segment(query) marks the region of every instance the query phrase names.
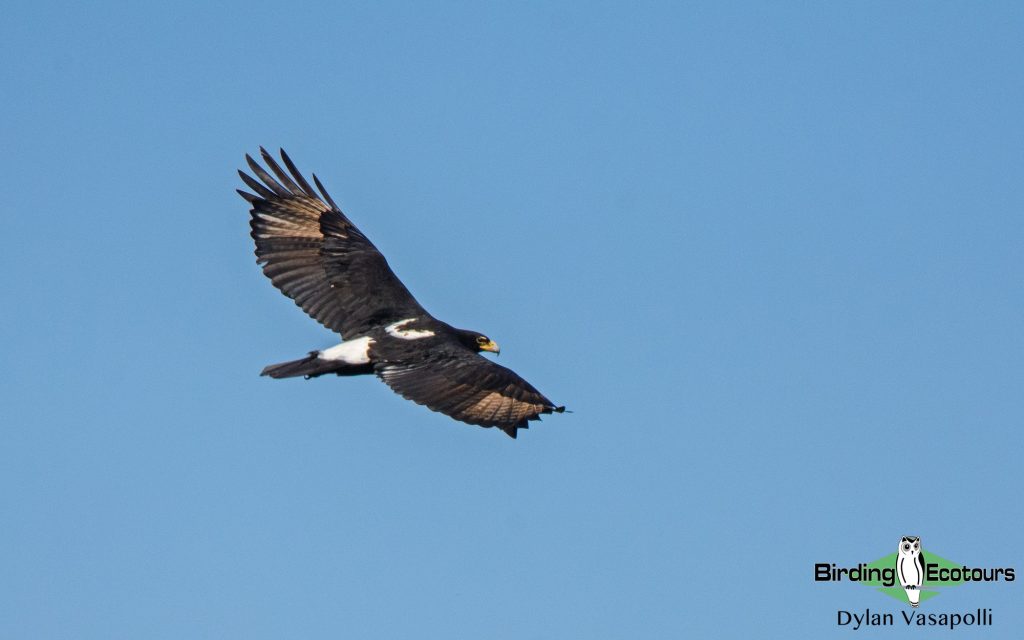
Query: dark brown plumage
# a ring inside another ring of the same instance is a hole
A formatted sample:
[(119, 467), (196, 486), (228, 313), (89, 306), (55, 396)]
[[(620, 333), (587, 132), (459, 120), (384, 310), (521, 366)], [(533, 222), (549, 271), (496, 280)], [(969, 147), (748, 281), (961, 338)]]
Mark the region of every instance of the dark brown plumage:
[(485, 427), (498, 427), (514, 438), (518, 430), (541, 415), (563, 411), (515, 373), (479, 355), (481, 351), (498, 351), (497, 345), (483, 334), (454, 328), (430, 315), (415, 299), (390, 268), (384, 256), (339, 209), (314, 174), (314, 191), (282, 149), (281, 156), (287, 172), (261, 147), (261, 157), (273, 176), (247, 155), (245, 160), (257, 179), (238, 171), (251, 192), (238, 191), (251, 205), (251, 234), (255, 242), (257, 260), (272, 283), (314, 319), (344, 337), (342, 345), (310, 353), (305, 358), (266, 367), (262, 374), (277, 378), (302, 376), (375, 374), (403, 397), (464, 422)]

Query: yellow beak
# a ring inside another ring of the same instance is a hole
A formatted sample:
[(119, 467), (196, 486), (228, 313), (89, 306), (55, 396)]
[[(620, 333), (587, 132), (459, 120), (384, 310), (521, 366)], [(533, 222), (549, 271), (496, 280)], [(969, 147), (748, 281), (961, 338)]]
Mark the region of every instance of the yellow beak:
[(481, 346), (479, 350), (484, 351), (492, 352), (496, 354), (500, 354), (500, 346), (492, 340), (487, 343)]

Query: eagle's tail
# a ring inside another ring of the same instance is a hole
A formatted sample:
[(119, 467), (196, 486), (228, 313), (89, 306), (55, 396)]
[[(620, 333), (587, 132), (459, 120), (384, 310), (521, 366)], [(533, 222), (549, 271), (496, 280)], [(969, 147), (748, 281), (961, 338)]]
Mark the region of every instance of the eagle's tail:
[(331, 373), (339, 375), (354, 375), (372, 373), (372, 366), (366, 365), (353, 365), (337, 360), (319, 358), (319, 352), (313, 351), (303, 358), (291, 361), (269, 365), (262, 370), (261, 376), (269, 376), (273, 378), (288, 378), (301, 376), (308, 379)]

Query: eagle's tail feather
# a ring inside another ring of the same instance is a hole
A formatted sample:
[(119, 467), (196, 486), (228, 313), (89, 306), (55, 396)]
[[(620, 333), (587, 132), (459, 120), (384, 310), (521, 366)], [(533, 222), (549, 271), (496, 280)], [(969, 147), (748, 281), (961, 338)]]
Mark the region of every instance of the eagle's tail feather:
[(319, 352), (313, 351), (303, 358), (291, 361), (269, 365), (262, 370), (261, 376), (269, 376), (276, 379), (281, 378), (301, 377), (311, 378), (326, 374), (333, 373), (339, 375), (354, 375), (372, 373), (372, 366), (351, 365), (342, 361), (318, 358)]

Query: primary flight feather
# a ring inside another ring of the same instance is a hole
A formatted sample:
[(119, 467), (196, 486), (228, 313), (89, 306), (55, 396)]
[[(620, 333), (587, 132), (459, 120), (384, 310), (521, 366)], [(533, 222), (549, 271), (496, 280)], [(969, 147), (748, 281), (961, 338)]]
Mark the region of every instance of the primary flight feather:
[(315, 191), (282, 149), (280, 153), (287, 172), (261, 147), (261, 159), (273, 175), (247, 154), (245, 159), (255, 178), (239, 170), (241, 179), (251, 191), (237, 190), (251, 205), (251, 235), (255, 242), (257, 261), (273, 284), (314, 319), (343, 337), (341, 345), (309, 353), (306, 357), (266, 367), (261, 374), (276, 378), (374, 374), (403, 397), (463, 422), (484, 427), (497, 427), (515, 439), (517, 431), (541, 415), (564, 412), (514, 372), (479, 355), (481, 351), (499, 352), (498, 345), (482, 333), (457, 329), (433, 317), (416, 300), (390, 268), (385, 258), (334, 202), (314, 174)]

